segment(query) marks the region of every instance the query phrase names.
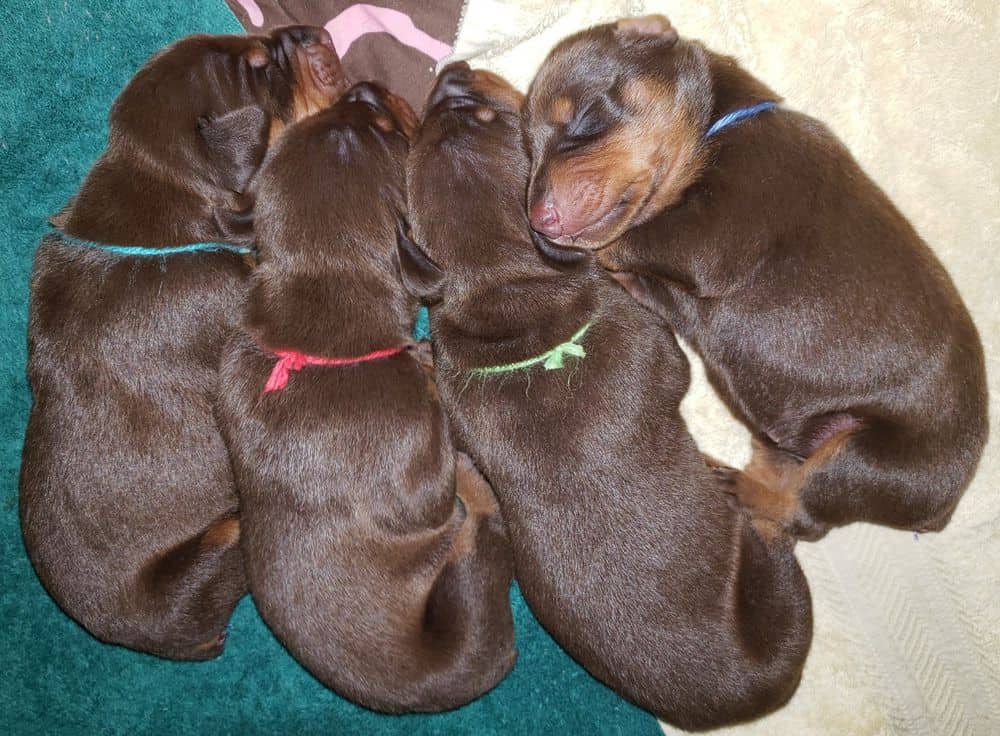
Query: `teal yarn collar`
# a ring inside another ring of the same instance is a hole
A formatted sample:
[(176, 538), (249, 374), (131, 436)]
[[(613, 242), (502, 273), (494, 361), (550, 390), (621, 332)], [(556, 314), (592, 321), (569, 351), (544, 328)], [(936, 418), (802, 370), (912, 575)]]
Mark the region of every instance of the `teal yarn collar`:
[(418, 309), (416, 320), (412, 332), (412, 336), (415, 342), (431, 341), (432, 338), (429, 321), (429, 308), (425, 305), (421, 305)]
[(546, 371), (563, 369), (566, 357), (573, 357), (581, 359), (586, 357), (586, 352), (580, 341), (592, 325), (592, 321), (587, 323), (574, 333), (570, 339), (537, 356), (516, 362), (471, 369), (469, 373), (475, 376), (483, 376), (525, 370), (541, 363)]
[(186, 253), (205, 252), (229, 252), (242, 255), (254, 254), (255, 250), (249, 247), (219, 242), (199, 242), (175, 246), (151, 247), (128, 245), (119, 245), (107, 244), (75, 237), (62, 231), (58, 231), (61, 240), (64, 244), (82, 248), (95, 249), (122, 256), (159, 257)]

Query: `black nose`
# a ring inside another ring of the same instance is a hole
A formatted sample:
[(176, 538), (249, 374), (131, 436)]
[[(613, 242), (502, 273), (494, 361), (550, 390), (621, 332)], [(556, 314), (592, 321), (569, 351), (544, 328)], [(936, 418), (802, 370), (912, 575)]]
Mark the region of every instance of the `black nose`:
[(451, 97), (464, 96), (468, 94), (470, 84), (473, 80), (473, 73), (468, 63), (464, 61), (458, 61), (448, 65), (440, 74), (429, 98), (427, 107), (431, 108), (442, 101)]
[(345, 96), (345, 100), (350, 103), (362, 102), (380, 110), (384, 110), (383, 95), (383, 91), (378, 85), (368, 82), (360, 82), (349, 89)]

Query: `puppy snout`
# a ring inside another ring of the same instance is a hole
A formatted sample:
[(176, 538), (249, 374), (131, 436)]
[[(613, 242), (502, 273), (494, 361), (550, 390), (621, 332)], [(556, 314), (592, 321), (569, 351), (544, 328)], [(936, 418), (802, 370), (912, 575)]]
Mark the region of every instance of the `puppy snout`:
[(448, 65), (440, 74), (429, 99), (428, 107), (432, 107), (443, 100), (453, 97), (467, 95), (471, 84), (474, 80), (474, 74), (466, 61), (459, 61)]

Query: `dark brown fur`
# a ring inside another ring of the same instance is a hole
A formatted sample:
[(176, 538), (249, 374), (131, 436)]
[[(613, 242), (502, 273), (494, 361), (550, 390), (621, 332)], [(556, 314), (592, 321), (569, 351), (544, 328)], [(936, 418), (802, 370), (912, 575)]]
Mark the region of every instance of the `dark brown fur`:
[[(430, 303), (439, 389), (451, 416), (459, 446), (470, 452), (494, 487), (511, 536), (519, 585), (536, 615), (557, 640), (592, 673), (626, 697), (671, 723), (690, 729), (706, 728), (756, 717), (783, 704), (795, 691), (812, 634), (809, 591), (788, 539), (766, 524), (760, 534), (726, 494), (746, 480), (737, 473), (715, 473), (704, 463), (678, 412), (689, 378), (687, 362), (671, 335), (622, 292), (588, 255), (560, 265), (534, 247), (521, 201), (528, 178), (528, 160), (521, 146), (518, 95), (491, 75), (455, 65), (444, 72), (428, 103), (428, 113), (409, 158), (408, 179), (413, 236), (428, 252), (401, 236), (400, 260), (407, 287)], [(538, 365), (522, 372), (476, 377), (469, 369), (512, 362), (538, 355), (563, 342), (591, 319), (594, 323), (582, 340), (586, 358), (567, 357), (564, 369), (549, 371)]]
[[(28, 372), (34, 398), (23, 454), (20, 506), (25, 545), (43, 585), (68, 613), (101, 640), (178, 659), (206, 659), (221, 652), (228, 616), (246, 588), (238, 547), (237, 500), (225, 447), (212, 415), (219, 351), (237, 320), (248, 267), (237, 254), (203, 253), (156, 258), (124, 257), (66, 244), (54, 233), (37, 249), (31, 287)], [(204, 241), (247, 241), (244, 190), (265, 152), (272, 131), (344, 91), (332, 45), (322, 29), (290, 28), (267, 37), (201, 36), (184, 39), (155, 55), (124, 89), (111, 110), (109, 145), (58, 222), (71, 235), (104, 243), (152, 247)]]
[(435, 711), (461, 706), (491, 688), (508, 672), (515, 658), (508, 594), (513, 561), (493, 493), (466, 457), (455, 455), (445, 418), (417, 354), (410, 352), (349, 367), (309, 367), (292, 374), (284, 390), (261, 393), (276, 359), (267, 349), (292, 349), (318, 356), (354, 356), (410, 343), (417, 304), (401, 287), (394, 263), (395, 229), (401, 207), (406, 137), (414, 122), (407, 104), (371, 85), (358, 85), (334, 108), (288, 130), (262, 170), (256, 185), (255, 225), (261, 261), (253, 276), (244, 332), (228, 345), (224, 361), (220, 419), (228, 440), (241, 497), (242, 545), (251, 590), (261, 614), (292, 654), (325, 684), (358, 703), (384, 712)]
[[(551, 54), (533, 82), (526, 106), (526, 133), (533, 153), (533, 176), (528, 198), (533, 225), (559, 244), (600, 250), (599, 259), (633, 295), (660, 315), (701, 354), (714, 385), (756, 435), (754, 459), (746, 470), (760, 482), (739, 494), (758, 517), (774, 520), (806, 539), (819, 538), (831, 527), (859, 520), (922, 531), (942, 529), (974, 474), (987, 434), (984, 358), (976, 329), (951, 280), (918, 234), (823, 124), (792, 110), (769, 111), (703, 139), (711, 123), (729, 111), (778, 97), (731, 60), (678, 37), (664, 17), (652, 16), (594, 28), (564, 40)], [(630, 186), (621, 184), (637, 152), (628, 146), (637, 137), (657, 144), (637, 146), (643, 159), (634, 165), (647, 173)], [(574, 110), (591, 111), (565, 125), (552, 118), (552, 110), (565, 111), (567, 95)], [(587, 130), (589, 138), (573, 140), (575, 129)]]

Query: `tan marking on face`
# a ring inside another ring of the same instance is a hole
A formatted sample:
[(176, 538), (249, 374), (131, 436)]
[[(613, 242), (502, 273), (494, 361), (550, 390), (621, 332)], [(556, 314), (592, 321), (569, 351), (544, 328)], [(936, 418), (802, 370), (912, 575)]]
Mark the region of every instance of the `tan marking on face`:
[(493, 122), (496, 118), (497, 114), (493, 109), (485, 106), (480, 106), (475, 109), (474, 115), (477, 119), (485, 123)]
[(610, 134), (561, 160), (550, 161), (548, 168), (548, 190), (563, 216), (567, 235), (578, 233), (580, 223), (587, 225), (576, 244), (584, 247), (599, 248), (620, 236), (626, 230), (676, 202), (684, 191), (699, 175), (703, 163), (700, 129), (675, 102), (674, 89), (648, 77), (629, 80), (623, 91), (623, 101), (632, 118), (627, 124), (614, 126)]
[(548, 119), (550, 123), (564, 125), (570, 122), (573, 118), (575, 114), (575, 106), (573, 100), (567, 96), (560, 96), (555, 99), (549, 107)]
[(383, 99), (384, 103), (392, 112), (400, 126), (401, 132), (405, 135), (407, 139), (411, 139), (418, 126), (419, 122), (415, 113), (407, 101), (401, 97), (391, 92), (385, 91)]
[(338, 60), (333, 52), (323, 60), (312, 59), (309, 52), (301, 47), (297, 47), (292, 57), (295, 80), (293, 86), (292, 121), (298, 121), (333, 105), (347, 90), (349, 85)]
[(470, 89), (480, 94), (504, 110), (511, 112), (519, 112), (524, 101), (524, 95), (510, 84), (507, 80), (497, 75), (482, 69), (473, 70)]

